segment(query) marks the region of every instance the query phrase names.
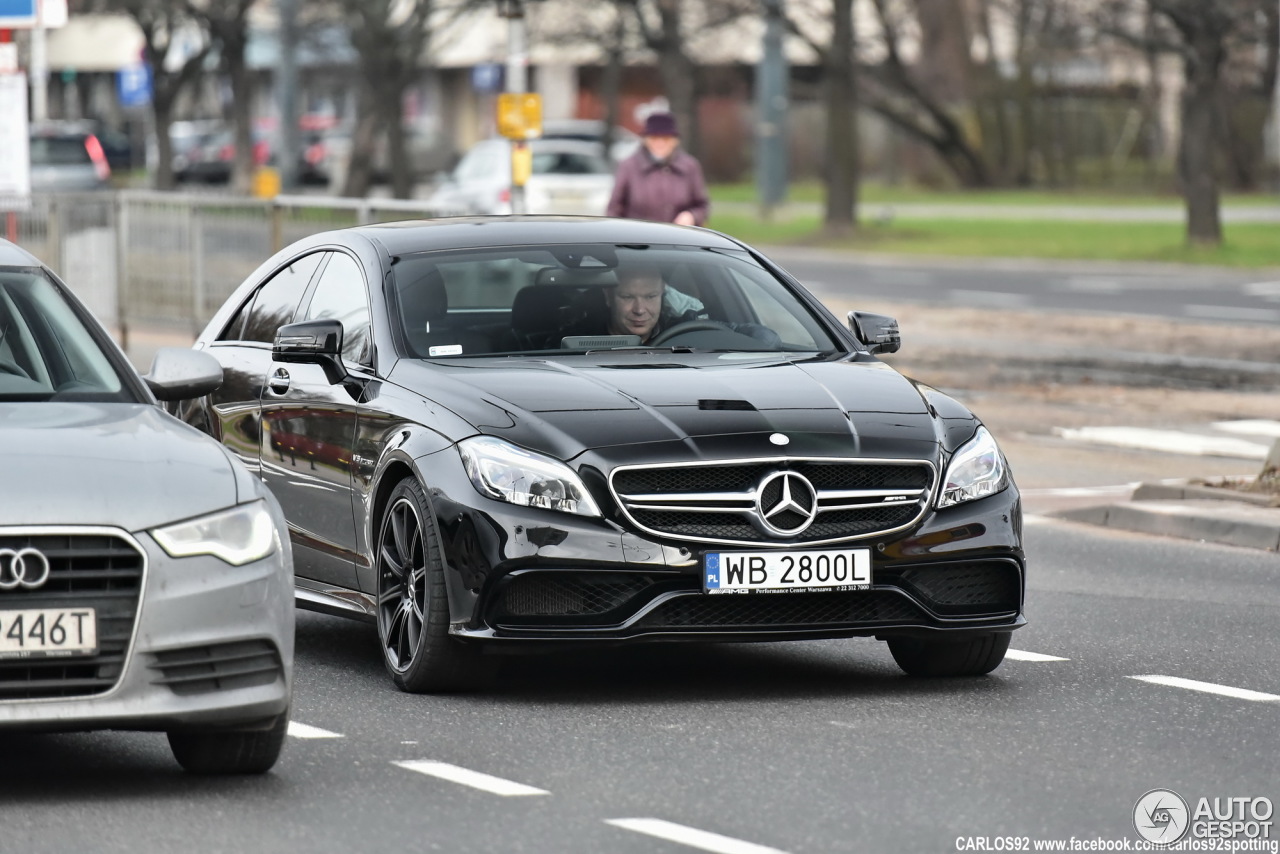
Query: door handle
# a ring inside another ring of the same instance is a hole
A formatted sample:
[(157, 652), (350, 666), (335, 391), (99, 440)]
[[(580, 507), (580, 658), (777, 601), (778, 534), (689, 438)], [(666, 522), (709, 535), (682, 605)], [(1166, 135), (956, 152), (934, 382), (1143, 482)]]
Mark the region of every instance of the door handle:
[(288, 390), (291, 380), (289, 373), (283, 368), (279, 368), (269, 377), (268, 386), (273, 393), (280, 394), (284, 394)]

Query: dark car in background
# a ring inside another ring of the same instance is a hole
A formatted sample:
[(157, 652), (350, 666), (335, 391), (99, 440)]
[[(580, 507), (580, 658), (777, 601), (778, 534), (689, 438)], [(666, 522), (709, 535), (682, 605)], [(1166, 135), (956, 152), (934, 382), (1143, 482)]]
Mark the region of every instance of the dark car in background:
[[(375, 622), (387, 670), (408, 691), (450, 690), (474, 679), (478, 650), (654, 641), (769, 641), (866, 636), (885, 640), (903, 670), (920, 675), (977, 675), (997, 667), (1023, 618), (1024, 566), (1020, 496), (996, 441), (972, 412), (944, 393), (904, 377), (876, 357), (899, 348), (893, 319), (852, 311), (846, 327), (789, 275), (749, 247), (712, 231), (633, 221), (534, 217), (457, 219), (364, 226), (307, 237), (264, 262), (220, 309), (195, 344), (224, 366), (224, 387), (181, 408), (184, 419), (220, 439), (280, 498), (293, 538), (299, 606)], [(618, 304), (647, 299), (662, 320), (648, 339), (613, 328)]]
[(115, 343), (55, 275), (30, 254), (0, 239), (0, 441), (5, 449), (0, 506), (0, 731), (156, 730), (166, 732), (175, 757), (185, 769), (205, 773), (262, 773), (275, 764), (286, 735), (291, 697), (294, 618), (290, 549), (279, 504), (229, 451), (168, 414), (156, 404), (208, 393), (222, 382), (222, 369), (209, 355), (184, 348), (160, 348), (148, 376), (139, 377)]

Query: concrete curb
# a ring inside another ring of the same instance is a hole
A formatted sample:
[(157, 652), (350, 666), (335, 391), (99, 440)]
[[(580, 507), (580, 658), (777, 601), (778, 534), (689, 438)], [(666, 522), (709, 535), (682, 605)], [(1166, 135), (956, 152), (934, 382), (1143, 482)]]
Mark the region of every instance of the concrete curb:
[(1280, 508), (1214, 497), (1207, 498), (1136, 500), (1123, 504), (1097, 506), (1064, 511), (1054, 515), (1069, 520), (1141, 533), (1160, 535), (1270, 551), (1280, 550)]

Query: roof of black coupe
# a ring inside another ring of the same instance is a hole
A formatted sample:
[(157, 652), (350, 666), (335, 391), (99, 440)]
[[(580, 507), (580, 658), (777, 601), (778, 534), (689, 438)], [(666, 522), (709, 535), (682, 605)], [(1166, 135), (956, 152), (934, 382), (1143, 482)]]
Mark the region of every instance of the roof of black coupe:
[(647, 221), (586, 217), (541, 216), (537, 217), (479, 217), (408, 221), (360, 226), (351, 229), (383, 245), (391, 255), (434, 250), (507, 246), (586, 243), (687, 245), (740, 250), (740, 244), (716, 232)]

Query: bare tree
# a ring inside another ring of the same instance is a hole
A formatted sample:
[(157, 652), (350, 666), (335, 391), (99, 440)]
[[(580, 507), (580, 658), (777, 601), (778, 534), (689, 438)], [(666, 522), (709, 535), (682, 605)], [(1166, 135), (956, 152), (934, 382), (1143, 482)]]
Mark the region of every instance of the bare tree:
[(832, 30), (830, 43), (822, 53), (824, 72), (824, 94), (826, 122), (825, 187), (824, 226), (830, 236), (839, 236), (852, 232), (857, 225), (857, 202), (860, 171), (856, 116), (857, 96), (854, 52), (855, 40), (853, 0), (832, 0)]
[(159, 0), (104, 0), (91, 6), (98, 11), (112, 11), (127, 14), (138, 24), (144, 39), (144, 59), (151, 67), (153, 78), (152, 106), (158, 158), (154, 184), (158, 190), (172, 190), (175, 185), (172, 164), (172, 149), (169, 132), (178, 98), (201, 74), (212, 43), (200, 20), (192, 15), (186, 4)]
[(230, 183), (234, 192), (249, 193), (255, 163), (251, 108), (252, 104), (250, 79), (246, 59), (246, 50), (249, 32), (248, 14), (255, 0), (186, 0), (187, 11), (193, 19), (200, 21), (210, 36), (219, 54), (221, 69), (226, 76), (230, 85), (234, 149), (235, 153)]
[(1177, 55), (1183, 63), (1184, 87), (1181, 106), (1181, 137), (1178, 153), (1178, 173), (1187, 208), (1187, 240), (1192, 245), (1216, 246), (1222, 243), (1218, 154), (1221, 141), (1219, 131), (1223, 100), (1224, 75), (1232, 54), (1265, 33), (1268, 17), (1263, 5), (1274, 1), (1270, 0), (1101, 0), (1098, 20), (1101, 31), (1142, 49)]
[(406, 91), (421, 75), (433, 32), (437, 3), (432, 0), (331, 0), (334, 9), (346, 26), (358, 57), (359, 92), (356, 119), (343, 195), (358, 197), (366, 195), (372, 179), (372, 166), (379, 133), (385, 133), (393, 193), (398, 198), (408, 198), (412, 193), (414, 178), (409, 158), (403, 121), (403, 101)]

